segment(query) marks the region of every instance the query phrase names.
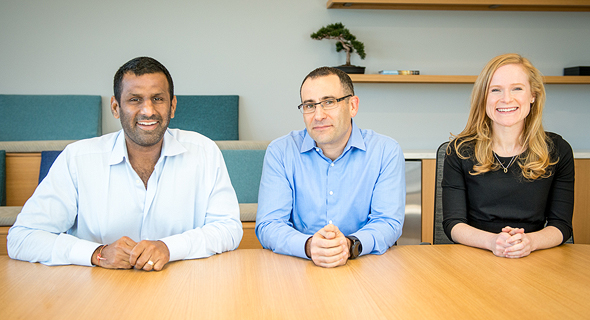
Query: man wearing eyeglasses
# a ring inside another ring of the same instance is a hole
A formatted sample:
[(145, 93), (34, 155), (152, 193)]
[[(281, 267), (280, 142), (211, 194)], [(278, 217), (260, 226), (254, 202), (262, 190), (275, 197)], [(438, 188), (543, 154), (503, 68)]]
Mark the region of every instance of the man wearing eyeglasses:
[(365, 254), (381, 254), (394, 244), (401, 235), (405, 209), (405, 174), (403, 153), (398, 143), (392, 139), (369, 130), (360, 130), (352, 119), (358, 112), (359, 98), (355, 96), (352, 81), (346, 73), (334, 68), (323, 67), (315, 70), (306, 76), (300, 89), (302, 103), (298, 107), (302, 114), (306, 129), (301, 131), (294, 131), (273, 141), (268, 147), (265, 157), (260, 187), (256, 227), (257, 236), (263, 246), (277, 253), (311, 259), (317, 265), (324, 267), (336, 267)]

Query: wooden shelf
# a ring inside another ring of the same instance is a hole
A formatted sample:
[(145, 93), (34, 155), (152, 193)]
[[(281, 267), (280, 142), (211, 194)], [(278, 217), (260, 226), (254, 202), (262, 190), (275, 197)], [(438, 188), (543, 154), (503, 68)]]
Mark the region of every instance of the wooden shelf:
[(327, 9), (382, 9), (405, 10), (469, 10), (492, 11), (590, 11), (590, 0), (493, 0), (489, 1), (475, 0), (329, 0), (327, 3)]
[[(460, 84), (473, 84), (478, 76), (448, 75), (391, 75), (369, 74), (349, 74), (354, 83), (437, 83)], [(546, 76), (544, 79), (546, 84), (590, 84), (590, 76)]]

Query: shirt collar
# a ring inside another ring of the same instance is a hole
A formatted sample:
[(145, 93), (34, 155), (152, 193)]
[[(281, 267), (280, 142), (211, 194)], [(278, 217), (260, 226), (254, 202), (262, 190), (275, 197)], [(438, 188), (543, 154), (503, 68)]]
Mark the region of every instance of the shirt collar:
[[(362, 136), (361, 131), (356, 125), (353, 119), (351, 119), (352, 125), (351, 134), (345, 147), (343, 151), (343, 154), (351, 148), (354, 147), (364, 151), (367, 150)], [(302, 153), (309, 151), (316, 147), (316, 143), (307, 132), (305, 128), (305, 134), (303, 142), (300, 151)]]
[(361, 150), (366, 151), (366, 146), (361, 131), (356, 125), (353, 119), (352, 122), (352, 130), (351, 135), (347, 144), (347, 145), (344, 150), (343, 153), (345, 152), (352, 147), (354, 147)]
[(303, 130), (305, 131), (303, 143), (302, 143), (300, 151), (302, 153), (309, 151), (317, 146), (315, 142), (308, 133), (306, 128), (305, 130)]
[(167, 129), (164, 135), (163, 148), (162, 147), (161, 157), (164, 156), (175, 156), (183, 153), (187, 151), (187, 149), (170, 133), (169, 129)]
[[(185, 147), (170, 133), (168, 129), (164, 132), (162, 150), (159, 158), (169, 156), (173, 156), (178, 155), (187, 151)], [(125, 158), (128, 158), (128, 154), (125, 141), (125, 135), (123, 129), (121, 129), (118, 134), (109, 160), (109, 165), (113, 165), (121, 163)]]

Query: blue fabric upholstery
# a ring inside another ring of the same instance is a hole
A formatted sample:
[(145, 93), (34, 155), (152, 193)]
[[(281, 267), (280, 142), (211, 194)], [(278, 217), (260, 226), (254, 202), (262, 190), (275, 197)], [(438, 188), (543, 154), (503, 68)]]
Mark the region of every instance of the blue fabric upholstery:
[(258, 203), (258, 194), (262, 171), (264, 157), (266, 150), (221, 150), (230, 176), (231, 181), (237, 195), (239, 203)]
[(0, 95), (0, 140), (5, 141), (57, 140), (76, 140), (94, 137), (101, 135), (102, 129), (102, 123), (101, 96), (77, 95)]
[(0, 206), (5, 206), (6, 204), (6, 176), (5, 157), (6, 153), (5, 150), (0, 150)]
[(212, 96), (198, 95), (177, 95), (177, 106), (175, 116), (171, 121), (169, 127), (198, 132), (213, 140), (239, 140), (238, 118), (239, 96), (235, 95)]
[(38, 183), (42, 183), (41, 182), (45, 177), (48, 173), (53, 163), (62, 151), (42, 151), (41, 154), (40, 172), (39, 173)]

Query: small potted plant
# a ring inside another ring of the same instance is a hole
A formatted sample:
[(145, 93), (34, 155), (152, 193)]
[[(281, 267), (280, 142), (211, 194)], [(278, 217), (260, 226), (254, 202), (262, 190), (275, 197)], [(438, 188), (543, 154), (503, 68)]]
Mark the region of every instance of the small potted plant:
[(364, 60), (366, 56), (364, 49), (364, 44), (356, 39), (342, 23), (334, 23), (321, 28), (316, 32), (311, 34), (311, 38), (316, 40), (329, 39), (333, 39), (337, 40), (336, 47), (337, 52), (346, 51), (346, 64), (334, 67), (351, 74), (363, 74), (365, 71), (365, 67), (355, 66), (351, 64), (351, 53), (356, 52)]

